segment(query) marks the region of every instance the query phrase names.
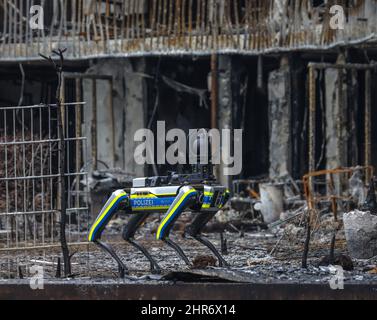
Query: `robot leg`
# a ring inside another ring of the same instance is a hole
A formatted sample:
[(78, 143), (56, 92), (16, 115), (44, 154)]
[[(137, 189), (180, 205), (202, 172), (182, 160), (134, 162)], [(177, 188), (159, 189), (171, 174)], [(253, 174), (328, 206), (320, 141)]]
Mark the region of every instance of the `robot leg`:
[(127, 202), (129, 198), (127, 194), (124, 190), (116, 190), (111, 196), (104, 206), (91, 228), (89, 232), (88, 241), (94, 243), (102, 249), (109, 253), (117, 263), (119, 268), (120, 277), (123, 278), (126, 272), (128, 274), (128, 270), (114, 250), (111, 246), (100, 241), (103, 232), (113, 216), (114, 216), (122, 202)]
[(158, 264), (155, 260), (150, 254), (145, 247), (144, 247), (133, 240), (135, 234), (137, 229), (138, 229), (147, 218), (150, 214), (148, 213), (139, 213), (141, 214), (137, 214), (133, 215), (125, 227), (123, 231), (123, 239), (129, 243), (134, 247), (143, 253), (144, 255), (149, 261), (151, 265), (151, 272), (154, 273), (161, 273), (161, 269)]
[[(220, 253), (210, 241), (201, 235), (202, 232), (206, 224), (215, 216), (217, 212), (201, 212), (196, 216), (191, 224), (186, 227), (185, 233), (198, 241), (209, 249), (218, 259), (220, 267), (228, 267), (227, 263)], [(229, 199), (230, 195), (229, 191), (227, 190), (222, 201), (220, 206), (221, 208), (226, 204)]]
[(191, 267), (191, 263), (178, 244), (169, 239), (169, 235), (172, 228), (174, 224), (182, 213), (188, 208), (192, 205), (196, 198), (198, 193), (195, 189), (189, 186), (186, 186), (181, 188), (179, 193), (171, 206), (165, 215), (158, 229), (157, 234), (157, 239), (163, 241), (174, 250), (177, 252), (177, 253), (186, 264)]

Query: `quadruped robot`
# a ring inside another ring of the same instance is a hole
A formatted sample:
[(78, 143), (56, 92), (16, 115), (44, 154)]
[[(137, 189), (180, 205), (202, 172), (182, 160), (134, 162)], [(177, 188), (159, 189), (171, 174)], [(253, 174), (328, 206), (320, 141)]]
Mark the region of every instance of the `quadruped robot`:
[[(122, 232), (123, 239), (143, 253), (150, 263), (152, 273), (161, 273), (161, 268), (145, 247), (134, 241), (134, 237), (137, 230), (152, 213), (164, 213), (163, 219), (158, 228), (156, 238), (162, 241), (175, 250), (179, 257), (191, 268), (191, 263), (180, 246), (169, 238), (170, 232), (175, 223), (182, 213), (189, 211), (196, 215), (192, 221), (185, 229), (185, 236), (191, 237), (210, 249), (219, 261), (219, 266), (228, 267), (227, 263), (212, 243), (200, 234), (204, 227), (228, 201), (230, 197), (230, 193), (228, 189), (217, 182), (213, 172), (213, 165), (210, 156), (207, 164), (196, 164), (191, 166), (191, 172), (187, 174), (170, 173), (166, 176), (162, 176), (134, 179), (132, 187), (127, 189), (115, 191), (107, 201), (91, 228), (88, 239), (112, 256), (117, 263), (121, 277), (129, 273), (127, 268), (111, 246), (101, 241), (101, 235), (112, 218), (118, 210), (124, 210), (126, 214), (132, 215)], [(211, 151), (211, 142), (206, 130), (201, 130), (194, 143), (199, 155), (202, 143), (206, 143), (206, 147)]]

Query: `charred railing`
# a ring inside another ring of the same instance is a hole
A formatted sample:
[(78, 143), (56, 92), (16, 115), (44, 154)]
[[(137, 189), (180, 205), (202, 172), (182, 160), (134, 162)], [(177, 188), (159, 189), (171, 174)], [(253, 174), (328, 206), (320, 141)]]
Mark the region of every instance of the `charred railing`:
[[(0, 59), (5, 60), (30, 59), (38, 58), (38, 53), (49, 53), (53, 49), (59, 47), (68, 47), (68, 58), (75, 59), (99, 56), (122, 56), (155, 53), (207, 53), (215, 51), (220, 52), (261, 53), (268, 51), (308, 48), (324, 48), (342, 43), (359, 42), (374, 38), (377, 27), (376, 3), (372, 1), (330, 1), (325, 5), (313, 7), (313, 1), (309, 0), (280, 1), (276, 0), (55, 0), (0, 0)], [(343, 5), (346, 18), (344, 30), (335, 30), (330, 27), (330, 7), (334, 3)], [(29, 25), (30, 17), (29, 8), (33, 5), (42, 5), (44, 9), (44, 30), (32, 30)]]

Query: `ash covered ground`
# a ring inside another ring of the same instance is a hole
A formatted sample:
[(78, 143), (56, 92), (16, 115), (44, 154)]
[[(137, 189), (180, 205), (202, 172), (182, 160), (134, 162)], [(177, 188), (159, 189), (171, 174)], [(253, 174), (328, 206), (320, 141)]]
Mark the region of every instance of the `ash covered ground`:
[[(121, 239), (122, 226), (128, 221), (126, 217), (120, 216), (112, 221), (106, 234), (105, 241), (111, 242), (123, 261), (129, 268), (131, 278), (119, 280), (116, 263), (110, 256), (92, 245), (71, 248), (73, 273), (72, 280), (93, 280), (106, 282), (121, 281), (141, 281), (145, 282), (176, 281), (211, 281), (263, 283), (327, 283), (334, 275), (331, 266), (326, 265), (324, 257), (329, 254), (332, 231), (332, 216), (328, 214), (321, 217), (313, 234), (310, 250), (307, 270), (301, 267), (302, 256), (305, 238), (305, 230), (302, 217), (299, 216), (290, 222), (268, 230), (260, 230), (253, 220), (243, 224), (242, 228), (250, 231), (237, 230), (236, 223), (228, 222), (222, 236), (226, 241), (226, 252), (222, 253), (231, 267), (227, 269), (218, 267), (209, 250), (196, 241), (183, 237), (183, 230), (186, 222), (190, 219), (189, 215), (183, 216), (172, 232), (171, 239), (179, 243), (190, 260), (194, 262), (194, 268), (188, 268), (172, 249), (154, 239), (159, 220), (158, 216), (152, 216), (136, 235), (135, 240), (146, 247), (162, 268), (162, 275), (151, 275), (149, 263), (141, 253)], [(336, 257), (341, 256), (341, 261), (336, 261), (345, 267), (345, 283), (377, 284), (377, 257), (367, 260), (349, 259), (344, 233), (341, 229), (337, 236), (335, 251)], [(41, 261), (55, 261), (49, 264), (42, 264), (45, 268), (45, 278), (56, 281), (57, 256), (60, 248), (48, 252), (40, 253), (40, 257), (34, 252), (32, 263), (37, 264)], [(15, 272), (11, 278), (19, 277), (17, 266), (25, 266), (30, 264), (31, 258), (23, 253), (13, 253), (10, 258), (18, 263), (7, 267)], [(209, 232), (204, 234), (220, 249), (221, 241), (220, 232)], [(208, 230), (217, 229), (219, 223), (214, 221)]]

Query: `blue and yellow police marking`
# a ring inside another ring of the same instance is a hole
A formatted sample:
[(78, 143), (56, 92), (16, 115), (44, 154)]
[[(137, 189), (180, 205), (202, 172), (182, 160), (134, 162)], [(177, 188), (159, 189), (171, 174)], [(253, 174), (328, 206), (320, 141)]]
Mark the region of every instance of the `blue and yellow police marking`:
[(226, 189), (225, 193), (224, 193), (222, 201), (219, 207), (219, 209), (222, 209), (227, 202), (230, 195), (230, 193), (229, 189)]
[(214, 194), (214, 192), (206, 192), (208, 191), (204, 192), (204, 197), (203, 202), (202, 209), (209, 209), (211, 205)]
[(176, 194), (171, 194), (161, 195), (157, 196), (153, 194), (145, 195), (139, 195), (135, 194), (131, 196), (130, 204), (132, 211), (157, 211), (168, 210), (176, 198)]
[(197, 194), (197, 191), (194, 189), (189, 189), (186, 193), (185, 192), (181, 198), (175, 205), (170, 212), (163, 220), (158, 229), (156, 239), (161, 240), (163, 236), (165, 229), (174, 218), (177, 213), (179, 213), (190, 198)]
[(106, 206), (103, 210), (103, 212), (97, 219), (91, 228), (90, 231), (88, 239), (90, 242), (94, 241), (94, 238), (97, 232), (101, 227), (103, 222), (106, 221), (106, 218), (113, 213), (113, 212), (122, 201), (128, 199), (128, 196), (126, 192), (120, 192), (111, 202), (111, 203)]

